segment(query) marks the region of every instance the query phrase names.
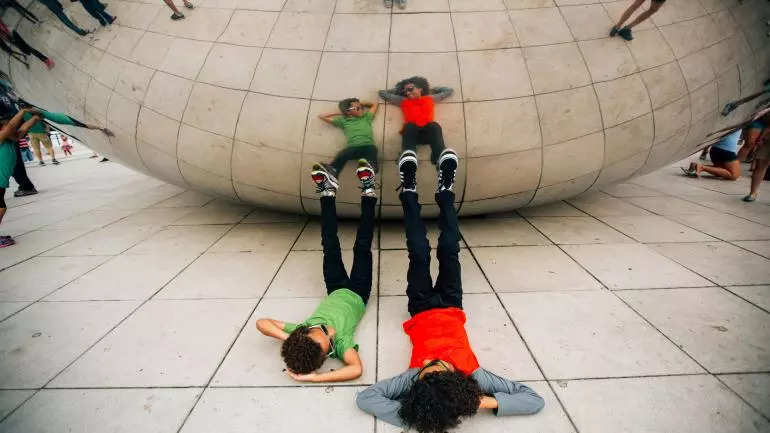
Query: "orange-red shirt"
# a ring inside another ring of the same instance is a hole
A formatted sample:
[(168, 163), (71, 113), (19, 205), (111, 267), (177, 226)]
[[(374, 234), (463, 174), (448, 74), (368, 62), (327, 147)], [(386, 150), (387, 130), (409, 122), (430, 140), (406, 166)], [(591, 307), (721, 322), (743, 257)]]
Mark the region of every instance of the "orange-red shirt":
[(465, 313), (461, 309), (452, 307), (432, 309), (417, 314), (403, 324), (404, 331), (410, 337), (413, 347), (409, 368), (422, 368), (425, 360), (433, 360), (438, 359), (450, 362), (456, 370), (468, 375), (472, 374), (479, 366), (477, 359), (471, 348), (464, 326), (466, 319)]
[(435, 104), (434, 99), (430, 96), (422, 96), (418, 98), (414, 99), (405, 98), (401, 103), (401, 107), (403, 114), (405, 124), (410, 123), (415, 123), (417, 126), (422, 127), (434, 120), (434, 110)]

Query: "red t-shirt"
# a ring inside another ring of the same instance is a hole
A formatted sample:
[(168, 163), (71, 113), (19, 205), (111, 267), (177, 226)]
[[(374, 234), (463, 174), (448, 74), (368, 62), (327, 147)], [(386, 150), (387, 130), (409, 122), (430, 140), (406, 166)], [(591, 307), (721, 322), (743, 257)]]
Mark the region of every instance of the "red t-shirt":
[(405, 98), (401, 103), (401, 107), (403, 114), (405, 124), (410, 123), (415, 123), (417, 126), (422, 127), (434, 120), (434, 110), (435, 104), (433, 98), (430, 96), (422, 96), (418, 98), (414, 99)]
[(469, 375), (479, 367), (477, 359), (471, 348), (464, 326), (466, 319), (463, 310), (453, 307), (432, 309), (419, 313), (403, 323), (404, 332), (410, 337), (413, 347), (409, 368), (422, 368), (425, 360), (433, 360), (438, 359), (450, 362), (456, 370)]

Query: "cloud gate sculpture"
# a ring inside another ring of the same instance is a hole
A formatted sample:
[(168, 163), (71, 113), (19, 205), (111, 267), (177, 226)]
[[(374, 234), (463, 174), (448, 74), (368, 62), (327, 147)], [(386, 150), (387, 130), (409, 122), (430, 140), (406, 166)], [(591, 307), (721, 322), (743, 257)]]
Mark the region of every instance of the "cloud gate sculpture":
[[(346, 143), (341, 131), (319, 120), (318, 114), (337, 110), (337, 101), (350, 96), (377, 102), (377, 92), (411, 75), (425, 75), (433, 85), (453, 87), (454, 95), (436, 105), (436, 120), (442, 125), (446, 145), (457, 150), (461, 158), (456, 194), (463, 215), (516, 209), (566, 198), (651, 171), (695, 152), (710, 131), (741, 121), (751, 113), (755, 103), (746, 104), (725, 118), (718, 114), (725, 103), (759, 91), (770, 74), (770, 1), (758, 0), (672, 0), (634, 30), (634, 41), (608, 37), (609, 30), (628, 5), (628, 1), (566, 0), (411, 0), (405, 9), (386, 9), (380, 0), (200, 0), (183, 21), (169, 20), (170, 11), (158, 0), (144, 2), (109, 0), (108, 11), (119, 18), (115, 25), (103, 29), (79, 7), (68, 5), (66, 13), (84, 28), (99, 28), (84, 38), (67, 29), (36, 0), (27, 7), (46, 22), (35, 26), (10, 9), (3, 20), (57, 62), (51, 71), (33, 61), (29, 68), (5, 55), (2, 61), (20, 95), (34, 104), (113, 129), (115, 138), (90, 130), (64, 128), (96, 150), (129, 167), (180, 186), (278, 210), (315, 214), (321, 210), (308, 172), (313, 162), (330, 160)], [(401, 110), (395, 105), (382, 105), (374, 121), (375, 140), (380, 152), (381, 216), (399, 218), (397, 157), (401, 148)], [(337, 206), (341, 214), (358, 215), (358, 191), (351, 162), (342, 174)], [(430, 193), (436, 181), (426, 146), (420, 146), (421, 166), (419, 184), (427, 215), (436, 213)]]

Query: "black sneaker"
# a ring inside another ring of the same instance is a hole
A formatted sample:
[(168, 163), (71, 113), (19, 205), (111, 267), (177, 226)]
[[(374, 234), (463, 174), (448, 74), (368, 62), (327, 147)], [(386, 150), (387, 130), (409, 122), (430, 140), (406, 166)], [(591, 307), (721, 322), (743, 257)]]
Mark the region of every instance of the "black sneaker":
[(356, 174), (361, 184), (362, 194), (363, 196), (376, 197), (376, 193), (375, 172), (367, 159), (359, 159)]
[(445, 191), (452, 191), (454, 185), (457, 167), (458, 167), (458, 157), (455, 151), (451, 149), (445, 149), (440, 155), (438, 161), (438, 177), (437, 192)]
[(39, 165), (42, 166), (46, 165), (44, 161), (40, 160), (42, 161), (39, 161)]
[(613, 26), (609, 34), (610, 37), (613, 37), (617, 35), (619, 30), (617, 26)]
[(632, 32), (630, 28), (626, 27), (624, 27), (618, 31), (618, 35), (622, 37), (624, 40), (629, 41), (633, 40)]
[(54, 159), (53, 158), (52, 163), (55, 165), (61, 164), (60, 163), (58, 160)]
[(19, 189), (14, 192), (14, 197), (21, 197), (38, 194), (38, 191), (34, 189), (30, 190), (23, 190)]
[(338, 188), (339, 184), (336, 178), (325, 170), (321, 164), (317, 163), (313, 165), (311, 173), (312, 180), (316, 185), (316, 192), (325, 196), (335, 196)]
[(397, 189), (401, 188), (403, 192), (412, 192), (416, 193), (416, 173), (418, 166), (418, 161), (416, 153), (411, 150), (404, 150), (399, 159), (398, 164), (401, 183)]
[(99, 162), (106, 162), (110, 161), (107, 157), (103, 157)]

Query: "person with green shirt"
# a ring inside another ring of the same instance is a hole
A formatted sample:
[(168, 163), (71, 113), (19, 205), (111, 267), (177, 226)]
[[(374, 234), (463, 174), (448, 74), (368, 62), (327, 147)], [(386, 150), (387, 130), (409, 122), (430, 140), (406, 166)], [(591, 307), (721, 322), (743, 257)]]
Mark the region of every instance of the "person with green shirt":
[(360, 101), (356, 98), (348, 98), (338, 102), (340, 112), (322, 114), (318, 117), (325, 122), (342, 129), (347, 141), (346, 147), (339, 151), (331, 163), (318, 163), (329, 177), (330, 182), (336, 183), (338, 175), (348, 160), (366, 159), (372, 166), (377, 172), (377, 157), (378, 151), (374, 141), (372, 125), (379, 104)]
[[(41, 120), (34, 124), (29, 131), (30, 143), (39, 161), (39, 165), (45, 165), (42, 154), (41, 148), (41, 144), (47, 149), (51, 156), (53, 164), (60, 164), (55, 157), (53, 146), (49, 134), (48, 126)], [(40, 110), (40, 117), (51, 122), (61, 124), (100, 130), (109, 136), (113, 135), (109, 129), (83, 123), (71, 117), (64, 113), (52, 112)], [(27, 113), (24, 118), (25, 121), (32, 117)]]
[[(0, 109), (0, 224), (7, 210), (7, 206), (4, 200), (5, 191), (9, 186), (9, 182), (10, 178), (13, 174), (17, 158), (17, 151), (16, 151), (18, 139), (26, 134), (33, 124), (40, 120), (40, 116), (37, 110), (27, 108), (17, 111), (10, 106), (4, 104)], [(0, 235), (0, 248), (10, 246), (16, 244), (11, 236), (4, 236)]]
[[(287, 374), (295, 380), (303, 382), (338, 382), (356, 379), (362, 375), (363, 367), (354, 338), (356, 327), (363, 317), (372, 287), (372, 245), (377, 197), (375, 191), (375, 172), (366, 159), (360, 159), (355, 173), (361, 184), (361, 215), (353, 251), (353, 265), (348, 277), (341, 255), (336, 208), (337, 183), (332, 181), (328, 173), (319, 169), (318, 164), (314, 165), (311, 175), (320, 195), (321, 213), (321, 238), (323, 249), (323, 272), (327, 295), (310, 316), (302, 322), (297, 324), (263, 317), (256, 322), (257, 329), (263, 334), (283, 341), (281, 355), (288, 369)], [(345, 367), (328, 372), (316, 373), (327, 358), (335, 358), (344, 362)]]

